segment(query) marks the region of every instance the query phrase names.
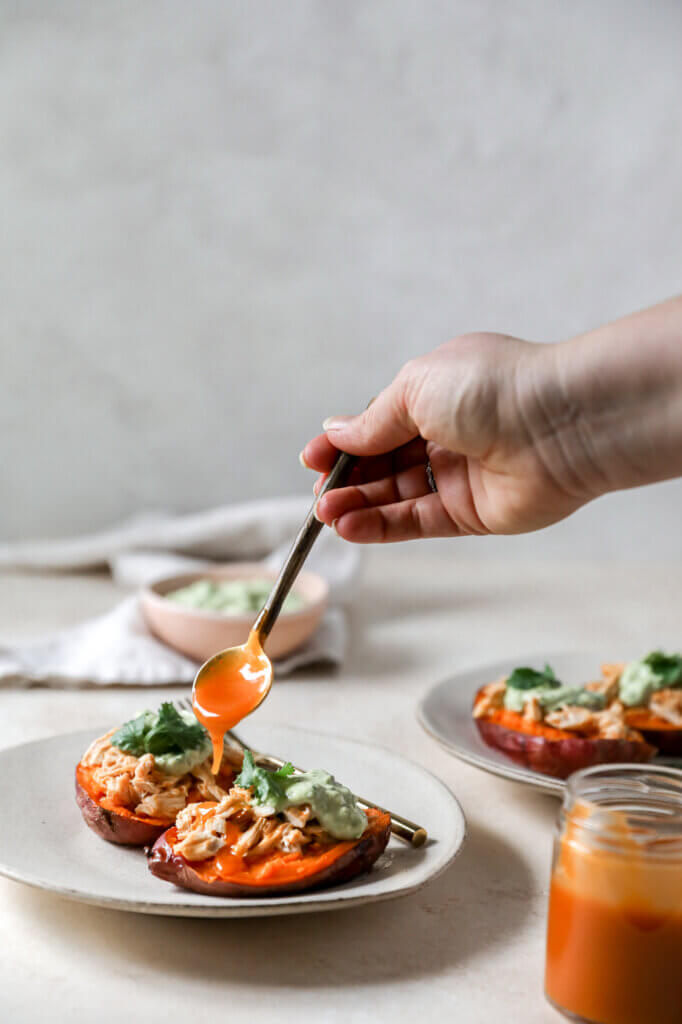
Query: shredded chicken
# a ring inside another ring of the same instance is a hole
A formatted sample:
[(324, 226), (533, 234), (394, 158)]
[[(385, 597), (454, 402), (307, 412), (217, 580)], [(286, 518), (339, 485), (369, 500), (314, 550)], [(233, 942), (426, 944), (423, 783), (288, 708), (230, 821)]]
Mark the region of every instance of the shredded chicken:
[(191, 773), (194, 777), (197, 788), (204, 800), (214, 800), (219, 801), (226, 795), (226, 791), (222, 788), (211, 771), (209, 762), (207, 761), (194, 767)]
[(304, 828), (312, 816), (312, 810), (310, 806), (306, 804), (299, 806), (287, 808), (283, 813), (287, 821), (300, 829)]
[(476, 700), (473, 711), (473, 718), (480, 718), (492, 710), (502, 708), (504, 704), (504, 696), (506, 688), (506, 679), (500, 679), (483, 687)]
[(190, 804), (178, 814), (176, 821), (178, 841), (173, 848), (189, 861), (199, 861), (213, 856), (226, 845), (227, 822), (231, 821), (239, 826), (240, 834), (230, 847), (230, 852), (236, 856), (250, 858), (268, 854), (275, 850), (287, 852), (299, 851), (311, 842), (330, 843), (330, 836), (313, 818), (310, 806), (292, 807), (279, 814), (271, 810), (264, 814), (261, 809), (251, 805), (248, 791), (234, 786), (226, 797), (214, 804)]
[(606, 739), (623, 739), (632, 738), (637, 735), (627, 724), (625, 714), (625, 709), (623, 705), (620, 701), (614, 701), (607, 708), (600, 712), (596, 713), (599, 735)]
[(617, 668), (618, 670), (605, 675), (602, 679), (587, 683), (585, 689), (591, 692), (603, 695), (607, 704), (616, 699), (618, 695), (619, 691), (620, 672), (621, 666), (607, 666), (610, 668)]
[[(154, 755), (148, 754), (138, 757), (124, 752), (111, 745), (110, 738), (116, 730), (112, 729), (90, 745), (82, 760), (83, 764), (93, 769), (93, 779), (104, 791), (107, 798), (139, 815), (156, 818), (173, 819), (186, 805), (191, 790), (196, 789), (202, 798), (219, 801), (228, 795), (211, 772), (209, 759), (180, 776), (157, 770)], [(231, 757), (223, 762), (228, 769), (232, 768)]]
[(620, 700), (615, 700), (603, 711), (597, 712), (597, 721), (599, 729), (599, 735), (606, 739), (631, 739), (639, 735), (628, 724), (626, 720), (626, 712)]
[(545, 720), (549, 725), (566, 731), (578, 733), (582, 735), (596, 735), (605, 739), (617, 739), (630, 738), (636, 735), (627, 725), (625, 715), (625, 709), (619, 701), (615, 701), (602, 711), (595, 711), (575, 706), (567, 706), (548, 713)]
[(682, 727), (682, 689), (672, 689), (668, 688), (657, 691), (651, 696), (649, 703), (649, 708), (655, 715), (676, 726)]
[(546, 714), (545, 719), (546, 723), (552, 727), (566, 731), (577, 732), (583, 734), (596, 732), (598, 727), (595, 713), (588, 709), (576, 706), (563, 706)]
[(524, 720), (528, 722), (540, 722), (543, 718), (543, 709), (537, 697), (533, 696), (525, 700), (523, 716)]
[(110, 738), (117, 729), (113, 728), (103, 735), (93, 741), (82, 758), (82, 763), (87, 766), (97, 765), (101, 763), (106, 752), (111, 749)]
[(131, 807), (136, 805), (138, 801), (138, 796), (131, 782), (129, 774), (125, 773), (114, 777), (107, 781), (106, 790), (107, 797), (111, 799), (116, 803), (125, 807)]
[(275, 849), (281, 849), (288, 852), (298, 851), (307, 843), (311, 842), (311, 837), (306, 835), (300, 830), (285, 822), (280, 823), (270, 820), (265, 823), (259, 842), (248, 850), (250, 856), (265, 855)]
[(614, 680), (618, 683), (626, 666), (626, 663), (603, 663), (601, 666), (602, 675), (604, 679), (610, 681)]
[(189, 861), (196, 861), (203, 860), (216, 855), (225, 844), (223, 839), (208, 832), (199, 830), (192, 833), (186, 838), (174, 846), (174, 850)]

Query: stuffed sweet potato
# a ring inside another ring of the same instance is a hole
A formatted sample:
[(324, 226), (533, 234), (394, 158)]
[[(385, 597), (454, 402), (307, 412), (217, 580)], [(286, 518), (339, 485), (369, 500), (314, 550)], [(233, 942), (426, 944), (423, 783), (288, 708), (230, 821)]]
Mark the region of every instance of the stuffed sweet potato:
[(517, 764), (556, 778), (566, 778), (573, 772), (591, 765), (616, 762), (641, 762), (650, 760), (657, 751), (628, 720), (627, 711), (618, 699), (617, 680), (608, 677), (582, 687), (563, 687), (547, 665), (543, 672), (527, 668), (515, 669), (509, 677), (481, 688), (474, 699), (473, 716), (480, 735), (486, 744), (501, 751)]
[(200, 893), (226, 897), (255, 897), (293, 893), (339, 884), (369, 870), (385, 848), (390, 837), (390, 817), (379, 809), (360, 810), (350, 792), (325, 772), (294, 774), (286, 769), (273, 773), (255, 767), (247, 754), (245, 767), (227, 797), (221, 801), (192, 804), (179, 814), (175, 824), (156, 840), (149, 859), (149, 870), (158, 878)]
[(641, 660), (622, 665), (602, 665), (603, 673), (617, 680), (619, 691), (619, 698), (625, 706), (628, 724), (642, 733), (646, 740), (656, 746), (660, 753), (668, 755), (682, 755), (682, 656), (653, 650)]
[(210, 766), (211, 744), (203, 728), (188, 715), (183, 715), (170, 704), (164, 704), (156, 713), (148, 712), (94, 740), (75, 769), (76, 800), (86, 824), (103, 839), (120, 845), (142, 846), (150, 844), (174, 822), (178, 812), (192, 802), (209, 799), (218, 800), (225, 796), (235, 778), (231, 751), (226, 752), (218, 776), (213, 776)]

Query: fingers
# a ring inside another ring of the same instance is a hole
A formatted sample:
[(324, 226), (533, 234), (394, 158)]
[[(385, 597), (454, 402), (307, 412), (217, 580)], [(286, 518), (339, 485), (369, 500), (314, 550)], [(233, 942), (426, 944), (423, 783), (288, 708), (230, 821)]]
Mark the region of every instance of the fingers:
[(425, 462), (400, 472), (355, 486), (348, 486), (327, 492), (318, 502), (316, 512), (318, 518), (328, 525), (352, 510), (386, 505), (416, 498), (431, 492), (427, 477)]
[(317, 436), (307, 443), (300, 454), (300, 461), (307, 468), (323, 473), (329, 472), (339, 452), (324, 433)]
[[(350, 483), (357, 484), (398, 473), (418, 465), (425, 465), (427, 459), (425, 442), (419, 437), (392, 452), (378, 456), (360, 459), (351, 476)], [(320, 435), (307, 444), (301, 455), (301, 460), (307, 467), (325, 474), (330, 470), (339, 452), (328, 440), (325, 435)], [(322, 482), (321, 478), (315, 486), (317, 492)]]
[(389, 543), (431, 537), (447, 537), (458, 536), (461, 532), (447, 513), (438, 494), (430, 492), (426, 495), (387, 505), (356, 509), (345, 513), (334, 522), (334, 529), (343, 539), (357, 543)]
[(417, 436), (419, 432), (407, 409), (403, 375), (398, 375), (391, 384), (379, 394), (363, 413), (352, 417), (331, 417), (322, 424), (328, 438), (336, 448), (356, 455), (373, 456), (388, 452), (405, 444)]

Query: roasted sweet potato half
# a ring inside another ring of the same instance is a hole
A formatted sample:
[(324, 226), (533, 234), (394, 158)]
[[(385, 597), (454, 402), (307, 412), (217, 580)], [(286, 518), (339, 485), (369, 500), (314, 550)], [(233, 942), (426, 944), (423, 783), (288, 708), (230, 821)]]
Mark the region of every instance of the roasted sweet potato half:
[(376, 809), (367, 809), (368, 826), (360, 839), (306, 848), (297, 854), (278, 851), (249, 860), (229, 854), (229, 849), (208, 860), (191, 863), (174, 851), (174, 841), (178, 836), (173, 826), (157, 839), (149, 857), (149, 870), (158, 878), (199, 893), (225, 897), (259, 897), (269, 895), (282, 895), (328, 887), (346, 882), (369, 870), (385, 848), (390, 838), (390, 816)]
[(121, 845), (144, 846), (153, 843), (172, 823), (173, 819), (166, 819), (138, 816), (126, 808), (117, 806), (104, 798), (93, 785), (88, 768), (80, 763), (76, 766), (75, 777), (76, 800), (86, 824), (99, 836), (107, 841)]
[(519, 765), (556, 778), (566, 778), (575, 771), (592, 765), (616, 762), (647, 762), (656, 754), (656, 749), (640, 735), (627, 738), (609, 739), (598, 736), (582, 736), (537, 722), (526, 721), (522, 714), (499, 708), (491, 710), (481, 717), (475, 718), (475, 723), (484, 742), (489, 746), (502, 752)]
[(639, 731), (647, 742), (656, 747), (659, 753), (672, 756), (682, 756), (682, 728), (653, 713), (647, 708), (631, 708), (626, 713), (626, 718), (629, 726)]
[[(101, 838), (120, 845), (137, 846), (146, 846), (151, 844), (167, 829), (173, 824), (176, 816), (158, 817), (140, 815), (106, 797), (105, 793), (93, 777), (93, 768), (80, 762), (75, 769), (75, 787), (76, 801), (86, 824)], [(234, 779), (234, 773), (226, 769), (219, 774), (217, 781), (225, 791), (229, 790)], [(198, 790), (190, 790), (187, 799), (188, 804), (205, 798)]]

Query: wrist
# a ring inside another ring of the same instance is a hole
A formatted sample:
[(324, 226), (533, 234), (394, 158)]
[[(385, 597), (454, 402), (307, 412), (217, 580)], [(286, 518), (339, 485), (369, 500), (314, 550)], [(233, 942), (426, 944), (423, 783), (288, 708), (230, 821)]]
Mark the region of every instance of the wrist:
[(682, 305), (678, 301), (640, 313), (587, 334), (553, 346), (558, 390), (562, 397), (566, 426), (563, 439), (574, 463), (576, 472), (593, 492), (593, 496), (615, 490), (643, 485), (682, 474)]
[(556, 488), (579, 506), (618, 486), (611, 477), (612, 463), (604, 435), (595, 412), (598, 401), (590, 386), (591, 372), (573, 340), (565, 343), (532, 345), (517, 372), (517, 394), (529, 440), (537, 459)]

